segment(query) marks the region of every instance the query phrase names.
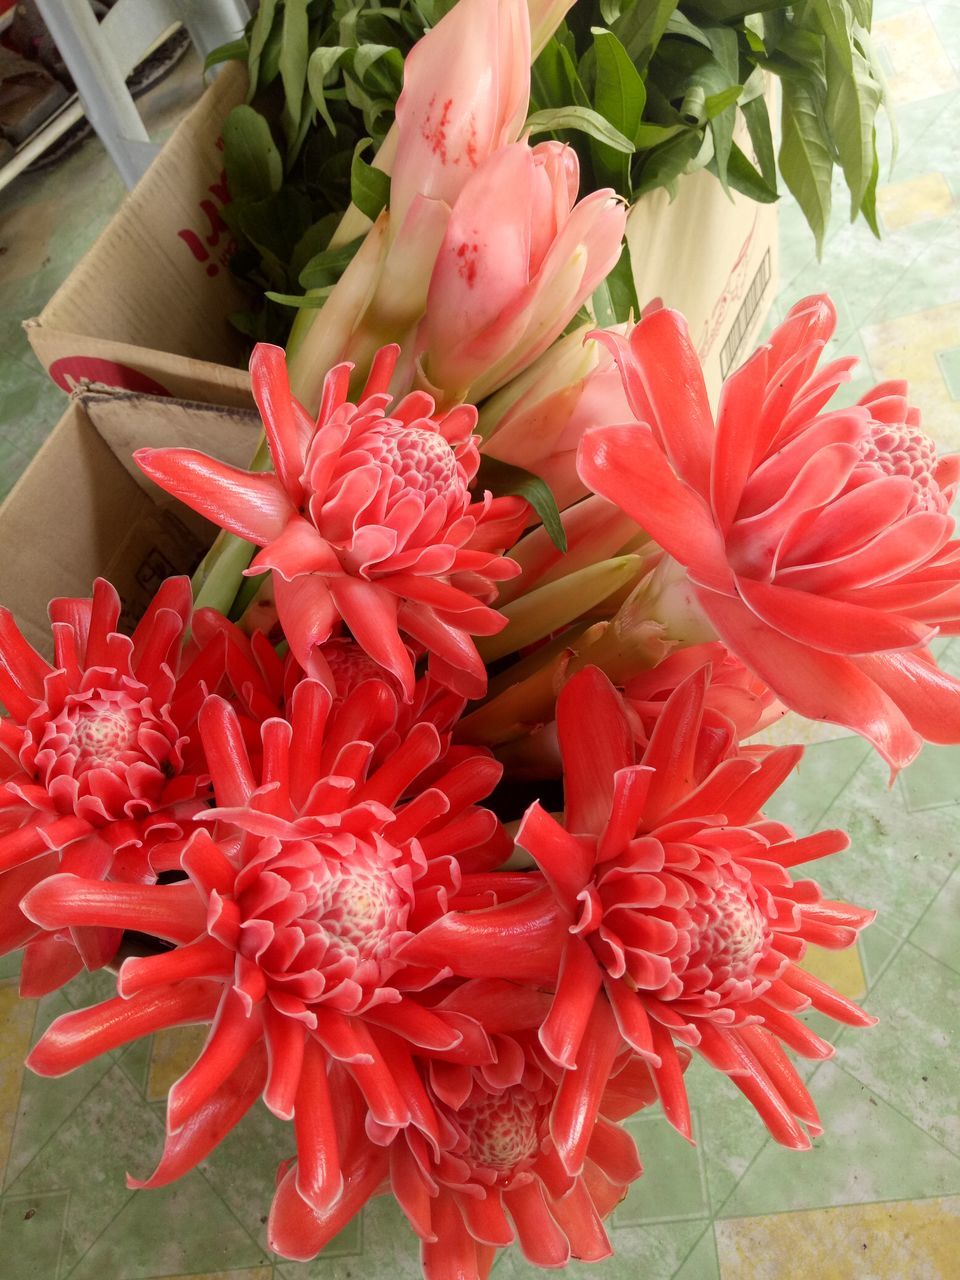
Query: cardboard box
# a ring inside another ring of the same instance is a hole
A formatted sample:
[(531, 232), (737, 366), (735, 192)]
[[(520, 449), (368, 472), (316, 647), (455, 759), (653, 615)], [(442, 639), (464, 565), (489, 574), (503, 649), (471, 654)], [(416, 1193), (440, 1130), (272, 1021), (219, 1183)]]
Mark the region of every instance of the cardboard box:
[(776, 295), (778, 271), (777, 205), (761, 205), (735, 193), (730, 200), (713, 174), (703, 171), (682, 177), (673, 203), (663, 189), (648, 194), (632, 209), (626, 229), (640, 306), (656, 298), (685, 314), (693, 341), (702, 362), (712, 403), (716, 401), (723, 378), (750, 352)]
[[(718, 179), (704, 169), (681, 177), (673, 201), (663, 188), (642, 196), (628, 217), (627, 236), (640, 306), (656, 298), (685, 314), (694, 344), (702, 362), (712, 403), (716, 404), (722, 381), (752, 350), (776, 295), (778, 283), (778, 204), (758, 204), (737, 192), (726, 193)], [(739, 146), (751, 154), (748, 135), (741, 119), (735, 136)], [(775, 89), (768, 87), (768, 103), (773, 114)]]
[(221, 126), (230, 109), (244, 99), (246, 76), (239, 64), (229, 63), (183, 120), (107, 227), (41, 312), (24, 326), (33, 350), (56, 383), (68, 391), (83, 382), (230, 405), (250, 404), (249, 379), (245, 369), (245, 340), (228, 322), (229, 313), (249, 307), (249, 300), (226, 266), (234, 246), (220, 212), (228, 197), (222, 158)]
[(124, 604), (125, 623), (133, 623), (141, 614), (164, 578), (173, 573), (193, 571), (219, 531), (147, 480), (132, 463), (132, 451), (143, 446), (204, 445), (215, 457), (246, 467), (260, 437), (260, 420), (254, 412), (103, 389), (78, 393), (0, 510), (0, 602), (12, 611), (27, 639), (47, 655), (52, 647), (46, 605), (56, 596), (88, 597), (94, 577), (104, 576), (114, 583)]

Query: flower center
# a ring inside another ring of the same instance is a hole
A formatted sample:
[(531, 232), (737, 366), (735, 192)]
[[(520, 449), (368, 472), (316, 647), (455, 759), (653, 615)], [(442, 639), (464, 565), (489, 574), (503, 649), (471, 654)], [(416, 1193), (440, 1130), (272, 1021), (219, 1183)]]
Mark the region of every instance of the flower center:
[(358, 854), (343, 860), (320, 888), (313, 917), (327, 936), (330, 949), (362, 959), (374, 958), (387, 948), (395, 934), (403, 929), (409, 906), (389, 864)]
[(701, 931), (698, 961), (709, 966), (718, 980), (730, 976), (741, 979), (752, 973), (766, 947), (766, 923), (761, 911), (736, 881), (724, 879), (704, 907), (706, 919)]
[(377, 461), (387, 466), (401, 482), (404, 489), (439, 496), (459, 496), (466, 486), (453, 449), (438, 431), (415, 427), (388, 427), (377, 433), (379, 438), (374, 442), (364, 440), (364, 446)]
[(544, 1109), (531, 1092), (522, 1086), (516, 1086), (499, 1094), (491, 1095), (461, 1109), (457, 1115), (469, 1144), (467, 1156), (472, 1164), (500, 1172), (511, 1171), (524, 1161), (535, 1155), (539, 1148), (541, 1123), (544, 1117)]
[(77, 750), (77, 769), (108, 766), (115, 764), (136, 745), (136, 727), (128, 711), (91, 709), (78, 715), (73, 726), (72, 741)]
[(329, 666), (336, 688), (336, 697), (345, 698), (363, 682), (374, 679), (395, 687), (392, 675), (373, 660), (353, 640), (335, 639), (324, 644), (320, 651)]
[(910, 510), (946, 511), (947, 502), (935, 477), (937, 454), (935, 443), (919, 428), (906, 424), (890, 424), (872, 421), (865, 437), (858, 444), (864, 462), (882, 476), (905, 476), (913, 482), (915, 495)]

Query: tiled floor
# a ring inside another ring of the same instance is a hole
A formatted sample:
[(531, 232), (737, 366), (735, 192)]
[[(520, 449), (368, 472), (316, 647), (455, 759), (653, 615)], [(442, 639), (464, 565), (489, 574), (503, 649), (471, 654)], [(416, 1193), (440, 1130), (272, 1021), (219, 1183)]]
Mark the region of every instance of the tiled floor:
[[(853, 850), (814, 870), (828, 892), (879, 907), (880, 916), (856, 952), (812, 956), (810, 966), (882, 1018), (872, 1032), (843, 1031), (834, 1060), (807, 1069), (827, 1134), (804, 1156), (778, 1149), (733, 1089), (697, 1063), (689, 1075), (698, 1145), (689, 1148), (652, 1112), (632, 1122), (648, 1171), (613, 1218), (618, 1258), (591, 1271), (614, 1280), (953, 1280), (960, 1275), (960, 1073), (955, 1046), (960, 1013), (960, 749), (932, 748), (888, 791), (885, 768), (858, 739), (837, 736), (812, 746), (799, 771), (777, 797), (775, 811), (802, 831), (833, 824), (851, 831)], [(23, 1053), (53, 1017), (106, 989), (103, 978), (83, 979), (37, 1006), (17, 1001), (10, 967), (0, 972), (3, 1027), (0, 1055), (0, 1274), (4, 1280), (332, 1280), (417, 1274), (416, 1249), (394, 1210), (378, 1201), (313, 1265), (280, 1264), (265, 1251), (263, 1224), (277, 1159), (289, 1155), (289, 1137), (260, 1111), (197, 1171), (167, 1191), (127, 1192), (123, 1173), (144, 1175), (161, 1149), (163, 1093), (188, 1062), (192, 1039), (183, 1032), (119, 1052), (60, 1081), (40, 1081), (21, 1070)], [(960, 9), (955, 0), (877, 0), (876, 38), (896, 102), (901, 139), (897, 172), (879, 194), (885, 237), (876, 245), (863, 225), (847, 227), (839, 184), (835, 222), (821, 264), (796, 208), (783, 204), (780, 312), (808, 291), (829, 289), (842, 315), (837, 347), (865, 358), (854, 394), (881, 377), (908, 376), (932, 434), (944, 445), (960, 448), (960, 81)], [(36, 312), (109, 215), (121, 189), (95, 143), (51, 175), (24, 181), (0, 198), (0, 389), (0, 485), (7, 488), (59, 414), (64, 400), (37, 368), (19, 330), (19, 319)], [(168, 128), (178, 89), (167, 85), (155, 101), (158, 128)], [(502, 1280), (533, 1273), (509, 1253), (495, 1267)], [(944, 662), (960, 676), (960, 640), (944, 652)]]

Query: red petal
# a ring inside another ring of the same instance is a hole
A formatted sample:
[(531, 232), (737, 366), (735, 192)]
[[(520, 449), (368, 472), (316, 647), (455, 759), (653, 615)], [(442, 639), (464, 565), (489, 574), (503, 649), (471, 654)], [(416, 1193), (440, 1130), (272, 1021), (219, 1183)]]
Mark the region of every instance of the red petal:
[(519, 1243), (525, 1258), (536, 1266), (551, 1267), (563, 1267), (570, 1259), (570, 1246), (566, 1237), (550, 1213), (545, 1200), (542, 1186), (538, 1180), (516, 1185), (503, 1193), (503, 1200), (516, 1226)]
[(115, 998), (96, 1006), (64, 1014), (49, 1027), (28, 1056), (26, 1065), (40, 1076), (60, 1076), (121, 1045), (164, 1028), (209, 1021), (215, 1014), (223, 992), (222, 984), (203, 980), (191, 980), (165, 990), (142, 993), (129, 999)]
[(330, 1212), (345, 1189), (341, 1168), (338, 1140), (327, 1070), (327, 1055), (323, 1048), (312, 1036), (306, 1042), (295, 1107), (295, 1128), (298, 1158), (296, 1168), (296, 1187), (299, 1194), (320, 1215)]
[(564, 771), (565, 827), (572, 833), (599, 836), (608, 823), (612, 807), (615, 773), (635, 764), (633, 741), (621, 698), (607, 677), (597, 667), (585, 667), (566, 684), (557, 699), (556, 720)]
[(263, 422), (275, 470), (286, 491), (295, 505), (300, 505), (304, 495), (301, 480), (303, 465), (297, 422), (283, 348), (259, 342), (253, 349), (249, 364), (253, 394)]
[(377, 1189), (387, 1172), (388, 1151), (364, 1140), (350, 1154), (349, 1164), (344, 1170), (344, 1190), (340, 1198), (324, 1212), (319, 1213), (305, 1202), (296, 1190), (296, 1169), (289, 1169), (279, 1186), (271, 1208), (268, 1226), (269, 1246), (283, 1257), (300, 1261), (308, 1261), (315, 1257), (334, 1236), (343, 1229)]
[(153, 1189), (165, 1186), (192, 1170), (232, 1131), (260, 1095), (266, 1078), (266, 1064), (262, 1049), (258, 1046), (241, 1060), (236, 1069), (178, 1132), (167, 1135), (161, 1160), (152, 1175), (142, 1182), (127, 1175), (127, 1186), (131, 1189)]
[(551, 1059), (561, 1067), (572, 1071), (576, 1065), (577, 1056), (600, 988), (602, 974), (599, 964), (589, 945), (577, 936), (571, 936), (567, 941), (560, 967), (556, 991), (550, 1011), (539, 1031), (540, 1042)]
[(767, 624), (801, 644), (826, 652), (850, 655), (869, 655), (878, 651), (910, 649), (926, 643), (936, 634), (936, 630), (906, 617), (835, 600), (815, 594), (738, 577), (738, 589), (742, 598), (752, 611)]
[(613, 1014), (604, 998), (595, 1000), (588, 1027), (582, 1041), (575, 1070), (567, 1071), (562, 1076), (550, 1118), (550, 1133), (564, 1166), (570, 1174), (576, 1174), (581, 1170), (611, 1068), (622, 1042)]
[(133, 929), (179, 943), (190, 942), (205, 932), (206, 908), (191, 883), (148, 886), (86, 880), (76, 876), (62, 874), (50, 877), (36, 886), (23, 900), (23, 911), (43, 928), (52, 930), (67, 926), (89, 925)]
[(536, 802), (526, 812), (517, 831), (516, 844), (533, 857), (565, 910), (572, 913), (579, 893), (589, 881), (596, 857), (593, 841), (582, 837), (575, 838)]
[(262, 1019), (259, 1009), (249, 1016), (241, 998), (235, 991), (229, 990), (222, 1001), (207, 1041), (196, 1062), (171, 1088), (168, 1095), (167, 1122), (169, 1132), (175, 1132), (186, 1124), (236, 1069), (262, 1038)]

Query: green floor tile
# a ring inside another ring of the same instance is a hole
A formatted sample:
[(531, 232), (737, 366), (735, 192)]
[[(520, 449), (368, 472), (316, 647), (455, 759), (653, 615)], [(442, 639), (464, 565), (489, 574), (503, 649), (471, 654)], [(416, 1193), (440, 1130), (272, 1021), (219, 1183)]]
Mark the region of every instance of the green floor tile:
[(3, 1260), (3, 1280), (52, 1280), (59, 1272), (63, 1231), (70, 1193), (64, 1190), (34, 1194), (4, 1196), (0, 1208), (0, 1254)]
[(147, 1193), (132, 1194), (70, 1273), (71, 1280), (104, 1280), (105, 1276), (123, 1275), (124, 1280), (139, 1280), (176, 1274), (186, 1256), (195, 1272), (222, 1272), (232, 1268), (251, 1267), (269, 1261), (266, 1255), (199, 1174), (192, 1174), (169, 1187)]
[[(701, 1150), (685, 1141), (669, 1124), (658, 1108), (656, 1112), (626, 1121), (626, 1127), (635, 1139), (644, 1167), (644, 1174), (630, 1189), (625, 1200), (615, 1209), (612, 1221), (615, 1228), (649, 1225), (653, 1223), (702, 1218), (710, 1212)], [(693, 1130), (695, 1142), (700, 1140), (699, 1113), (693, 1109)]]
[(960, 989), (956, 973), (907, 942), (887, 968), (864, 1003), (881, 1021), (864, 1037), (845, 1037), (841, 1051), (844, 1066), (868, 1087), (944, 1147), (960, 1156), (960, 1117), (956, 1106), (960, 1091), (960, 1065), (956, 1053), (956, 1030), (960, 1016)]
[(960, 973), (960, 866), (940, 891), (911, 934), (910, 939), (911, 943), (942, 963)]
[(810, 1152), (794, 1153), (769, 1141), (731, 1195), (717, 1211), (720, 1218), (751, 1216), (800, 1209), (960, 1193), (960, 1160), (840, 1066), (832, 1062), (821, 1065), (814, 1078), (812, 1088), (826, 1133), (815, 1141)]
[(675, 1273), (674, 1280), (721, 1280), (715, 1240), (712, 1226), (708, 1226), (686, 1259)]

